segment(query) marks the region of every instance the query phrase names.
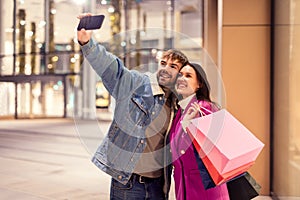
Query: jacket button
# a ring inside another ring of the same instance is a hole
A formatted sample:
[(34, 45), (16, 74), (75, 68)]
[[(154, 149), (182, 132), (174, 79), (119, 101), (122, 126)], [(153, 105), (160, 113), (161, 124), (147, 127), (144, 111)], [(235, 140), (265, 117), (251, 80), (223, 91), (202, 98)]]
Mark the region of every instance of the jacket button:
[(122, 178), (121, 174), (120, 176), (119, 174), (118, 179), (121, 180)]
[(181, 150), (180, 153), (183, 154), (186, 152), (183, 150)]

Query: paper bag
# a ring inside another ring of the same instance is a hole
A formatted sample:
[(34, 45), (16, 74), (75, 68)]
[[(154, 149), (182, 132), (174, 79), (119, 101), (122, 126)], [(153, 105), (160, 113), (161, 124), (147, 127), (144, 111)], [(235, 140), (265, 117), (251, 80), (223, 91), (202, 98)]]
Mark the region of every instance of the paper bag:
[(251, 175), (247, 172), (244, 175), (232, 180), (228, 182), (227, 183), (228, 192), (230, 197), (230, 200), (249, 200), (259, 195), (261, 187)]
[(214, 113), (191, 120), (191, 124), (187, 127), (187, 131), (192, 139), (193, 143), (214, 181), (218, 184), (235, 177), (248, 170), (254, 163), (257, 157), (263, 148), (264, 144), (253, 135), (250, 131), (225, 109), (223, 109)]

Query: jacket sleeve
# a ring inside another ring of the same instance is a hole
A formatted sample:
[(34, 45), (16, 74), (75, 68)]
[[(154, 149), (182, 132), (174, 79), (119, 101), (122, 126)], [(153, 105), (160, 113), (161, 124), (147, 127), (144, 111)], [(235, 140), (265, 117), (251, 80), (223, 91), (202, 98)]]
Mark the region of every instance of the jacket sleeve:
[(92, 38), (91, 38), (89, 42), (81, 47), (84, 56), (95, 71), (101, 78), (106, 88), (111, 95), (117, 100), (127, 96), (138, 87), (142, 84), (143, 79), (143, 75), (136, 71), (131, 71), (126, 68), (120, 59), (111, 53), (106, 50), (105, 47), (98, 43)]

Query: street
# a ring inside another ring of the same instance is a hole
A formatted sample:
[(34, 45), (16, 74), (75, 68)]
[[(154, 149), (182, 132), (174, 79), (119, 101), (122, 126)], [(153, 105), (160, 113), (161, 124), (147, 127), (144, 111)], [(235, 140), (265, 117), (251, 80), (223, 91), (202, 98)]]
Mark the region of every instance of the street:
[[(94, 166), (90, 160), (93, 153), (101, 141), (107, 130), (110, 122), (107, 117), (101, 120), (52, 119), (42, 119), (0, 120), (0, 200), (41, 200), (45, 199), (52, 200), (104, 200), (109, 199), (110, 177), (106, 174)], [(172, 188), (170, 194), (170, 200), (174, 199), (174, 189)], [(256, 200), (265, 200), (270, 199), (269, 197), (257, 197)]]
[[(48, 199), (108, 199), (110, 181), (110, 177), (96, 168), (90, 160), (92, 155), (88, 146), (83, 143), (97, 144), (96, 138), (101, 138), (107, 129), (109, 122), (102, 121), (98, 123), (100, 129), (95, 131), (97, 121), (78, 121), (71, 119), (52, 119), (48, 120), (37, 119), (33, 120), (0, 120), (0, 199), (6, 200), (17, 199), (27, 200)], [(99, 134), (94, 137), (93, 134)], [(87, 137), (81, 139), (80, 137)]]

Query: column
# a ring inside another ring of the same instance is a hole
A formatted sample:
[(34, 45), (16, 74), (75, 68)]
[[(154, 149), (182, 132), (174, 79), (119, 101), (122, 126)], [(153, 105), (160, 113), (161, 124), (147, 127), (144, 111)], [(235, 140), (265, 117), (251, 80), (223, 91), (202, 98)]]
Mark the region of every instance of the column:
[[(80, 116), (84, 119), (95, 119), (96, 117), (96, 105), (95, 101), (96, 95), (95, 97), (96, 85), (96, 76), (95, 72), (86, 60), (84, 60), (82, 64), (83, 75), (82, 79), (82, 116)], [(95, 8), (96, 7), (95, 2), (96, 1), (89, 1), (87, 5), (85, 6), (84, 11), (85, 12), (95, 13), (94, 7)], [(77, 97), (81, 96), (80, 91)], [(74, 105), (77, 106), (81, 106), (79, 105)]]
[[(3, 16), (5, 12), (3, 12), (4, 4), (5, 1), (3, 0), (0, 3), (0, 10), (1, 14), (0, 15), (1, 15), (0, 20), (0, 55), (4, 55), (4, 35), (5, 29), (3, 19), (4, 21), (4, 16)], [(0, 76), (2, 73), (2, 59), (0, 56)]]

